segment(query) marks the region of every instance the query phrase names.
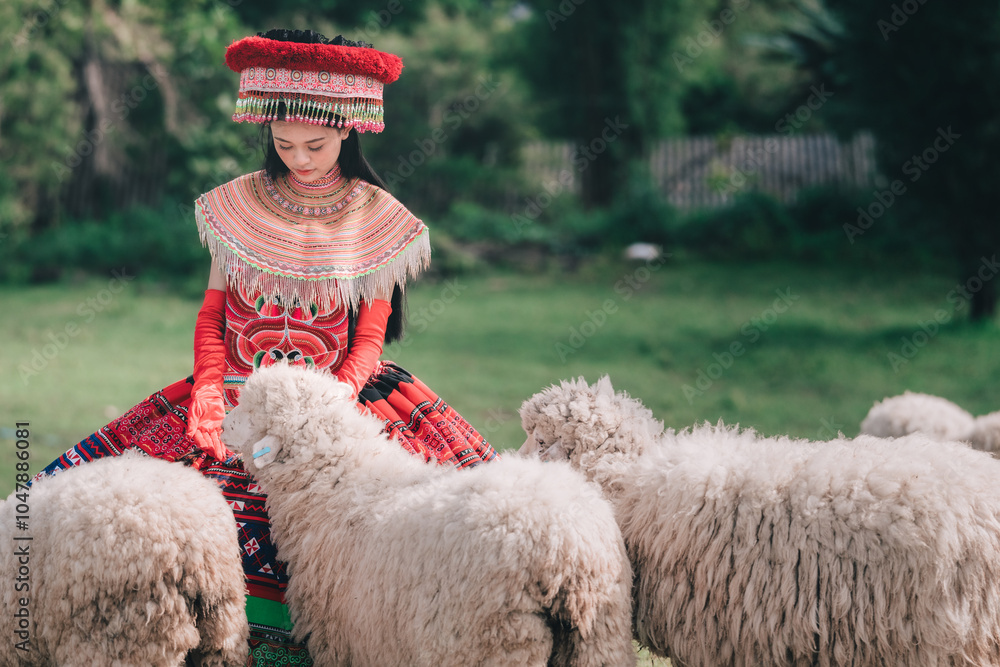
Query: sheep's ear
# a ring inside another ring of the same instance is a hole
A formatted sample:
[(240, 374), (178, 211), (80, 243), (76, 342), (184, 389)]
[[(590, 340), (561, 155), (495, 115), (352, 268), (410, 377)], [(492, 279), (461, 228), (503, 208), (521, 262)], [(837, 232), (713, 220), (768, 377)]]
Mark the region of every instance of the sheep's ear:
[(280, 441), (273, 435), (267, 435), (253, 445), (252, 449), (253, 463), (259, 469), (274, 461), (280, 448)]

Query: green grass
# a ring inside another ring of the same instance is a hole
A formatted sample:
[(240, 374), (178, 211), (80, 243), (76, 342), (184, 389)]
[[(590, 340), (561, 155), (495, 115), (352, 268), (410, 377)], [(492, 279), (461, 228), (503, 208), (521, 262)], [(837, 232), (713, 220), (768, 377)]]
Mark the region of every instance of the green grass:
[[(909, 389), (945, 396), (977, 415), (999, 409), (991, 390), (1000, 369), (1000, 331), (995, 323), (977, 326), (965, 323), (966, 308), (956, 312), (947, 297), (955, 282), (948, 276), (884, 270), (860, 274), (858, 270), (770, 264), (669, 263), (645, 274), (640, 265), (602, 259), (573, 274), (520, 275), (505, 273), (459, 278), (457, 285), (420, 281), (409, 288), (410, 333), (408, 345), (389, 345), (382, 357), (396, 361), (427, 383), (499, 448), (517, 447), (524, 439), (516, 414), (521, 402), (546, 385), (581, 374), (590, 382), (607, 372), (615, 387), (642, 399), (668, 426), (683, 427), (702, 420), (736, 422), (770, 434), (783, 433), (812, 438), (832, 436), (837, 428), (851, 436), (874, 401)], [(132, 280), (117, 294), (104, 293), (108, 280), (23, 288), (0, 287), (0, 337), (0, 492), (13, 489), (13, 428), (16, 421), (30, 421), (32, 472), (155, 390), (186, 376), (191, 370), (193, 326), (201, 300)], [(952, 316), (906, 364), (894, 370), (889, 358), (940, 310)], [(37, 374), (22, 377), (21, 370), (69, 325), (79, 328)], [(796, 297), (783, 313), (770, 313), (778, 289)], [(716, 360), (736, 343), (744, 350), (725, 368)], [(86, 300), (103, 298), (107, 303), (92, 315)]]
[[(811, 438), (830, 437), (837, 428), (852, 436), (874, 401), (910, 389), (948, 397), (977, 415), (998, 409), (991, 381), (1000, 374), (1000, 329), (993, 323), (973, 327), (947, 298), (955, 283), (949, 276), (882, 270), (859, 274), (857, 270), (769, 264), (669, 263), (645, 274), (638, 264), (606, 260), (593, 263), (574, 275), (494, 275), (460, 278), (456, 284), (422, 281), (409, 288), (410, 332), (407, 344), (389, 346), (382, 357), (397, 361), (437, 391), (499, 448), (517, 447), (524, 439), (516, 413), (522, 401), (546, 385), (581, 374), (590, 382), (607, 372), (616, 388), (642, 399), (668, 426), (683, 427), (702, 420), (738, 422), (769, 434), (784, 433)], [(116, 294), (104, 293), (108, 280), (27, 288), (0, 287), (0, 337), (0, 490), (5, 495), (14, 487), (14, 422), (30, 421), (32, 472), (152, 392), (191, 373), (193, 327), (201, 299), (133, 280)], [(894, 369), (888, 354), (903, 355), (903, 345), (941, 310), (950, 318), (905, 364)], [(21, 370), (71, 323), (78, 328), (36, 374), (22, 376)], [(778, 289), (793, 298), (783, 313), (772, 312)], [(715, 355), (723, 356), (737, 342), (743, 351), (723, 367)], [(639, 652), (641, 665), (670, 665)], [(698, 387), (699, 371), (715, 377)]]

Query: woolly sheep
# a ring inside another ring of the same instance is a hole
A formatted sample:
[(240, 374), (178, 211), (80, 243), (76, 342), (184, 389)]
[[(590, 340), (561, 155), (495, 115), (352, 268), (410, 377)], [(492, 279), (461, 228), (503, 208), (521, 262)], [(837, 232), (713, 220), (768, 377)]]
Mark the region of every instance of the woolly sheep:
[(241, 402), (225, 419), (223, 441), (243, 458), (266, 494), (278, 556), (288, 564), (290, 579), (286, 594), (297, 638), (304, 639), (317, 665), (396, 665), (441, 667), (475, 665), (630, 665), (636, 663), (631, 641), (631, 571), (617, 524), (599, 489), (570, 468), (514, 459), (492, 462), (467, 471), (430, 465), (407, 453), (384, 432), (382, 420), (360, 411), (350, 387), (328, 374), (282, 363), (254, 372), (241, 390)]
[(972, 430), (968, 437), (968, 442), (973, 448), (990, 453), (994, 456), (1000, 455), (1000, 411), (977, 417), (974, 422)]
[[(248, 627), (245, 611), (245, 587), (234, 518), (219, 489), (208, 479), (179, 463), (169, 463), (140, 453), (126, 452), (121, 455), (92, 461), (34, 482), (25, 498), (16, 491), (0, 505), (0, 570), (2, 574), (0, 666), (59, 665), (106, 667), (173, 667), (186, 664), (236, 667), (246, 660)], [(15, 530), (18, 513), (22, 514), (27, 504), (27, 530)], [(28, 583), (29, 589), (16, 589), (15, 583)]]
[(545, 389), (521, 407), (522, 426), (529, 435), (521, 451), (568, 460), (602, 485), (615, 510), (636, 575), (635, 623), (638, 640), (656, 652), (687, 666), (755, 665), (922, 666), (1000, 665), (1000, 462), (958, 443), (933, 441), (919, 433), (893, 440), (865, 436), (822, 443), (762, 437), (750, 430), (706, 425), (683, 432), (656, 434), (660, 425), (637, 400), (615, 393), (606, 376), (590, 387), (581, 379)]
[(882, 437), (896, 437), (919, 432), (937, 440), (966, 440), (973, 429), (974, 419), (972, 415), (947, 399), (931, 395), (906, 391), (904, 394), (886, 398), (873, 406), (861, 424), (861, 433)]
[(906, 392), (902, 395), (887, 398), (875, 404), (861, 424), (861, 432), (878, 436), (893, 437), (919, 431), (934, 439), (943, 440), (958, 440), (966, 442), (975, 449), (988, 452), (995, 456), (1000, 455), (1000, 412), (975, 417), (948, 400), (930, 395)]

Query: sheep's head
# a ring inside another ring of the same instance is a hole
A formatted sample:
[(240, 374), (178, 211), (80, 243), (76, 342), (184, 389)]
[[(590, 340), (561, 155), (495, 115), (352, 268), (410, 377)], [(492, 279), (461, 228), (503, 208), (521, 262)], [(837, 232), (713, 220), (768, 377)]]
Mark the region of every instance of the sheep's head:
[(912, 433), (919, 432), (937, 440), (967, 440), (974, 427), (974, 419), (972, 415), (954, 403), (943, 398), (931, 395), (907, 391), (900, 395), (886, 398), (873, 406), (861, 424), (861, 433), (882, 437), (898, 437)]
[(522, 426), (528, 437), (520, 450), (521, 454), (536, 455), (545, 460), (568, 460), (590, 477), (594, 466), (608, 461), (635, 458), (662, 432), (663, 426), (642, 403), (623, 392), (615, 393), (607, 374), (591, 386), (581, 377), (575, 380), (563, 380), (559, 386), (550, 386), (524, 402), (520, 410)]
[(974, 426), (968, 438), (969, 443), (973, 448), (991, 453), (995, 457), (1000, 458), (1000, 411), (975, 418)]
[(305, 367), (280, 363), (267, 367), (262, 367), (249, 376), (241, 390), (239, 403), (226, 417), (223, 423), (222, 440), (228, 447), (241, 454), (248, 470), (258, 469), (275, 462), (280, 462), (295, 456), (293, 449), (304, 443), (315, 443), (320, 439), (330, 439), (330, 429), (337, 427), (338, 410), (356, 413), (352, 387), (329, 374)]

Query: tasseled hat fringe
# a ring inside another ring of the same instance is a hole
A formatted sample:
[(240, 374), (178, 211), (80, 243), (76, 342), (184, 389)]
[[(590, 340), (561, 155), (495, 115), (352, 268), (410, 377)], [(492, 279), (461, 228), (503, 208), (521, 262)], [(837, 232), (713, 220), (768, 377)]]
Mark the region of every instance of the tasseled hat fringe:
[(232, 120), (239, 122), (266, 123), (277, 119), (279, 103), (285, 103), (284, 120), (324, 126), (332, 116), (337, 127), (352, 127), (359, 132), (380, 132), (385, 130), (383, 100), (357, 97), (351, 98), (336, 98), (298, 93), (254, 91), (241, 91)]

